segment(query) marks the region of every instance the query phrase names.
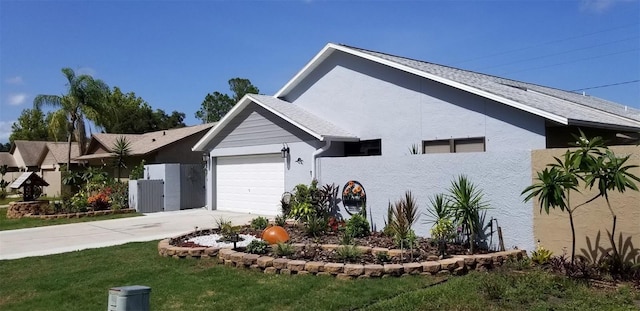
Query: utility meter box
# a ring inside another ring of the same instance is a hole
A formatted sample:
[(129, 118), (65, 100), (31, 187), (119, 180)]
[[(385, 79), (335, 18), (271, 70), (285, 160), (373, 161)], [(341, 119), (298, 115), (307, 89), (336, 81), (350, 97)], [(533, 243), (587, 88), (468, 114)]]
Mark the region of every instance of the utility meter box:
[(150, 287), (137, 285), (132, 286), (116, 287), (109, 289), (108, 307), (107, 311), (149, 311), (149, 296), (151, 289)]

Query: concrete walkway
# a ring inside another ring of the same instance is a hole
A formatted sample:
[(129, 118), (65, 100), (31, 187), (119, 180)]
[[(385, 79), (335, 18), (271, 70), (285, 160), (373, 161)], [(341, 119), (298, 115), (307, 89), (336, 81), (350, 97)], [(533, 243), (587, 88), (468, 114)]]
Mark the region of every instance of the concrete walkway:
[(175, 236), (193, 231), (196, 226), (200, 228), (215, 228), (215, 220), (221, 217), (232, 221), (234, 225), (248, 224), (253, 218), (261, 215), (220, 211), (210, 211), (203, 209), (153, 213), (138, 217), (126, 218), (42, 227), (4, 231), (0, 231), (0, 260), (7, 259), (12, 259), (61, 253), (123, 244), (131, 242), (150, 241)]

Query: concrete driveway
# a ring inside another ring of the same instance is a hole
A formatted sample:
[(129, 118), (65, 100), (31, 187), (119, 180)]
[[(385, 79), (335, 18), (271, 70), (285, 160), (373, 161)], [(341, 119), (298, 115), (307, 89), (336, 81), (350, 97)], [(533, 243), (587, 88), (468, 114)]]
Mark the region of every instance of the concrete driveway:
[(71, 224), (5, 231), (0, 231), (0, 260), (11, 259), (62, 253), (92, 248), (97, 248), (134, 242), (158, 240), (183, 234), (194, 230), (196, 226), (200, 228), (215, 228), (215, 220), (221, 217), (232, 221), (234, 225), (248, 224), (251, 219), (262, 215), (218, 211), (210, 211), (203, 209), (153, 213), (138, 217), (126, 218)]

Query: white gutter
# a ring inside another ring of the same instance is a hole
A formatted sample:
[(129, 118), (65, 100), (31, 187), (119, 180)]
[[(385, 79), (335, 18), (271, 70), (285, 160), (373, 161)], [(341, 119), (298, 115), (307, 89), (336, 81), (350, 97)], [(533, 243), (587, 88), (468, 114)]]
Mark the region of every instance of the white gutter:
[(317, 179), (317, 158), (320, 154), (325, 152), (331, 147), (332, 141), (330, 140), (325, 140), (325, 145), (321, 148), (315, 151), (312, 155), (313, 160), (312, 169), (312, 179), (315, 180)]

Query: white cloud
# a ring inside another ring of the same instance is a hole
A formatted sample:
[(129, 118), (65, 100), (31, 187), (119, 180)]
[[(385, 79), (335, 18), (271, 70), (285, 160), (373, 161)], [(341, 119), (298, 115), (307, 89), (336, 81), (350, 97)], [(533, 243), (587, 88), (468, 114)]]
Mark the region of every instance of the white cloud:
[(8, 142), (8, 139), (12, 131), (11, 129), (12, 125), (12, 124), (17, 121), (0, 121), (0, 142)]
[(12, 77), (5, 80), (6, 83), (16, 85), (20, 85), (24, 83), (23, 78), (20, 76), (14, 76), (16, 77)]
[(581, 9), (586, 11), (590, 11), (596, 13), (602, 13), (606, 11), (616, 4), (622, 2), (626, 2), (637, 1), (635, 0), (581, 0)]
[(28, 95), (24, 93), (15, 93), (13, 94), (9, 94), (8, 99), (8, 104), (14, 106), (22, 105), (26, 100)]

